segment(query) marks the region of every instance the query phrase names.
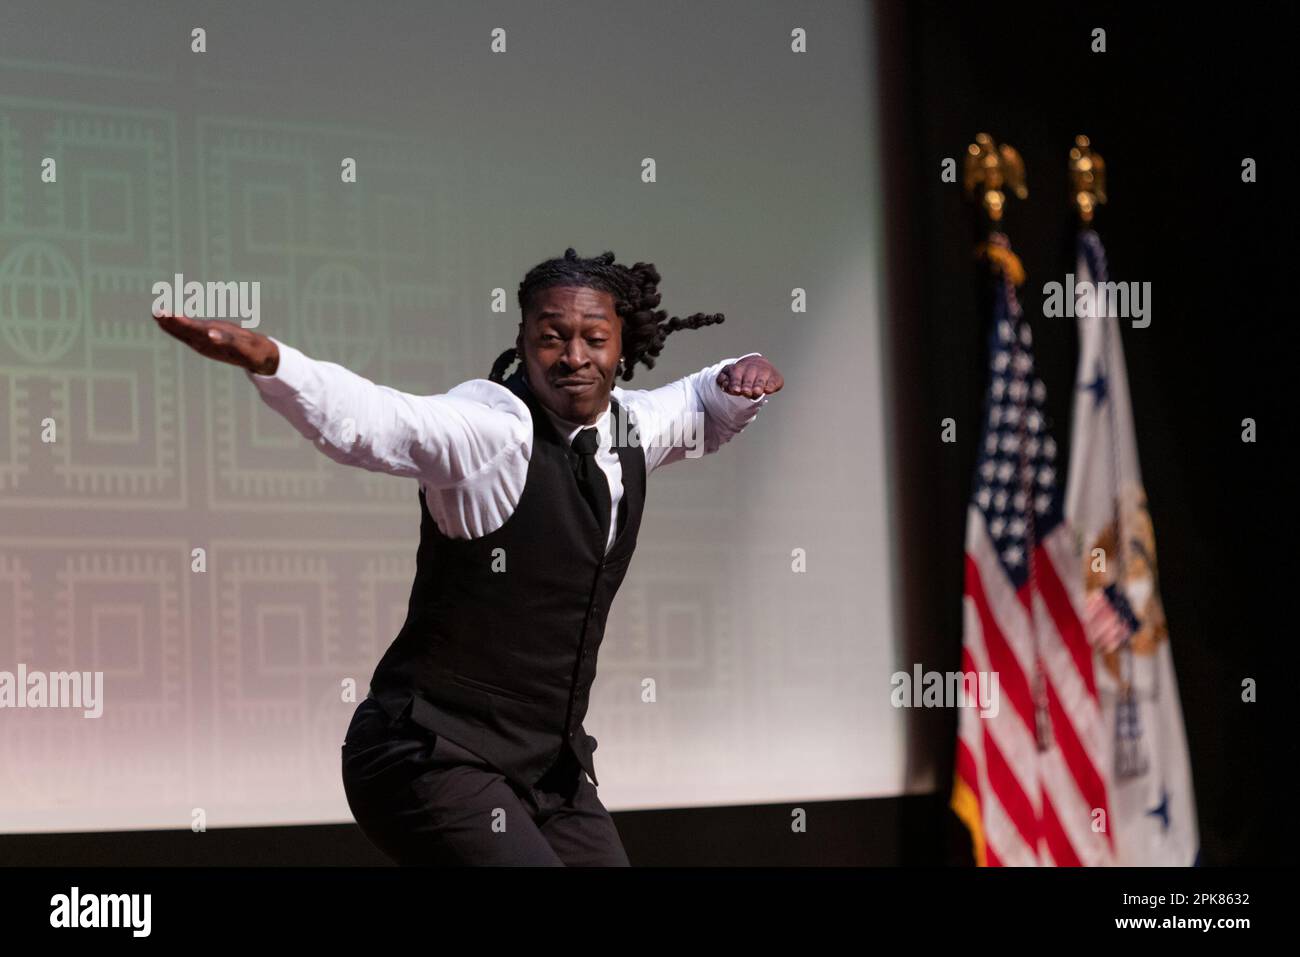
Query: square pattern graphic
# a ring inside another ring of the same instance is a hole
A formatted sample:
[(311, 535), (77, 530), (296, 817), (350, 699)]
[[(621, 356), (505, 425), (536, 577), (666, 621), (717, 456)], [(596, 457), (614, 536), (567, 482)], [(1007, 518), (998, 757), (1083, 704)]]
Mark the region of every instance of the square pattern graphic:
[[(183, 541), (73, 538), (43, 540), (0, 537), (0, 668), (14, 674), (21, 667), (50, 676), (80, 673), (87, 696), (76, 707), (8, 708), (0, 722), (0, 812), (7, 825), (23, 826), (34, 812), (93, 803), (106, 815), (134, 811), (142, 793), (154, 802), (182, 801), (193, 779), (193, 642), (190, 575)], [(99, 716), (86, 717), (92, 687)], [(102, 672), (102, 685), (97, 686), (90, 675)]]
[[(0, 392), (7, 400), (0, 412), (0, 507), (136, 508), (185, 503), (184, 451), (180, 433), (181, 393), (175, 349), (141, 321), (153, 281), (174, 271), (179, 247), (175, 202), (177, 171), (175, 118), (165, 113), (0, 97)], [(42, 183), (43, 171), (56, 178)]]
[[(8, 827), (39, 826), (60, 807), (95, 808), (94, 827), (129, 820), (146, 792), (165, 809), (143, 812), (183, 826), (192, 807), (202, 807), (212, 822), (240, 820), (229, 795), (257, 806), (271, 796), (294, 813), (342, 812), (337, 750), (352, 709), (342, 690), (350, 682), (364, 698), (371, 670), (404, 621), (413, 568), (414, 534), (384, 536), (391, 523), (343, 546), (319, 542), (321, 517), (370, 512), (407, 518), (417, 513), (413, 483), (335, 465), (270, 410), (240, 370), (202, 360), (159, 331), (149, 316), (158, 281), (259, 282), (260, 330), (386, 385), (427, 393), (450, 387), (491, 337), (490, 327), (470, 329), (435, 277), (434, 263), (452, 268), (467, 254), (451, 240), (461, 230), (442, 204), (464, 170), (453, 159), (435, 162), (428, 142), (395, 136), (0, 95), (0, 530), (21, 519), (37, 536), (0, 538), (0, 669), (102, 671), (107, 705), (102, 718), (15, 709), (0, 722), (0, 802)], [(342, 184), (339, 163), (359, 150), (362, 177)], [(163, 547), (141, 534), (167, 535)]]
[[(432, 392), (430, 384), (459, 382), (469, 359), (464, 325), (442, 287), (430, 278), (433, 263), (454, 261), (454, 224), (444, 206), (450, 171), (430, 161), (426, 144), (389, 137), (357, 137), (357, 132), (200, 118), (197, 127), (203, 274), (260, 281), (264, 332), (378, 382), (399, 387), (407, 371), (421, 378), (411, 391)], [(212, 443), (211, 506), (219, 508), (272, 504), (278, 509), (320, 509), (343, 504), (352, 509), (410, 507), (405, 486), (360, 472), (340, 469), (293, 436), (245, 383), (213, 367), (205, 370), (205, 406)], [(342, 163), (354, 159), (365, 173), (354, 183), (341, 182)], [(351, 155), (364, 143), (364, 157)]]

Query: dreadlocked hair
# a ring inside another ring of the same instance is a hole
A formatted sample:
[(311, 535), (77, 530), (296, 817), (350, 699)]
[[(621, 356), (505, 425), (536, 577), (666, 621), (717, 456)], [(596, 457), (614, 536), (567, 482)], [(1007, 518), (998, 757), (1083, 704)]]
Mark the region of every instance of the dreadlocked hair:
[[(631, 381), (637, 363), (653, 368), (669, 334), (682, 329), (695, 329), (725, 321), (725, 315), (697, 313), (684, 318), (669, 318), (666, 311), (656, 309), (662, 299), (656, 288), (662, 277), (653, 264), (640, 262), (628, 267), (615, 263), (615, 255), (611, 250), (590, 259), (579, 258), (573, 248), (567, 248), (563, 257), (548, 260), (536, 266), (527, 273), (518, 290), (518, 301), (522, 314), (526, 314), (535, 294), (543, 289), (560, 286), (590, 287), (609, 293), (614, 299), (616, 313), (622, 320), (621, 378), (625, 381)], [(488, 379), (502, 383), (506, 372), (520, 356), (515, 347), (502, 351), (493, 365)]]

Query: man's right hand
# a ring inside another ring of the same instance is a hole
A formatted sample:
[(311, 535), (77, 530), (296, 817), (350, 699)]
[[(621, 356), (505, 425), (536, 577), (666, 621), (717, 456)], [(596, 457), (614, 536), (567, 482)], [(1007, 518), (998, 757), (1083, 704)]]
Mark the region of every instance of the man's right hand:
[(278, 369), (279, 352), (275, 342), (266, 336), (226, 320), (197, 320), (189, 317), (164, 314), (154, 316), (160, 327), (204, 356), (236, 365), (256, 374), (271, 375)]

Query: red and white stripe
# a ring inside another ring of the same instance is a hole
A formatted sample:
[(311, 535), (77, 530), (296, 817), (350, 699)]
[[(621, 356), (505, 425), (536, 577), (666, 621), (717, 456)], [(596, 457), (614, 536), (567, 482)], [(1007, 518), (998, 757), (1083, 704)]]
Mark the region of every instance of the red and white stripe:
[(1092, 644), (1101, 652), (1107, 653), (1116, 650), (1130, 634), (1130, 630), (1114, 609), (1104, 589), (1095, 589), (1087, 594), (1084, 617), (1087, 635)]
[[(1106, 779), (1102, 772), (1104, 731), (1094, 675), (1092, 653), (1080, 618), (1082, 599), (1068, 527), (1061, 523), (1034, 550), (1034, 573), (1017, 592), (1003, 572), (979, 509), (973, 506), (968, 511), (964, 615), (963, 670), (997, 672), (1000, 696), (998, 714), (984, 717), (974, 708), (961, 709), (956, 773), (976, 797), (988, 865), (1106, 865), (1114, 862)], [(1037, 749), (1032, 687), (1036, 644), (1043, 666), (1051, 729), (1050, 748), (1041, 752)]]

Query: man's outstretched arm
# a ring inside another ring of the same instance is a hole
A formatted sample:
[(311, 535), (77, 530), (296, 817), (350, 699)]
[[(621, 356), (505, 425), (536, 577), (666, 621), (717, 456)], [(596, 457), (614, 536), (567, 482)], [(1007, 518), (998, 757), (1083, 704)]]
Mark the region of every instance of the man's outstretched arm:
[(615, 397), (630, 408), (638, 423), (638, 433), (645, 451), (647, 472), (682, 459), (715, 452), (752, 422), (770, 394), (783, 388), (784, 378), (769, 361), (756, 352), (736, 359), (727, 359), (659, 388), (650, 390), (615, 390)]
[(466, 383), (445, 394), (416, 396), (374, 383), (337, 364), (313, 359), (283, 342), (223, 320), (197, 320), (181, 316), (155, 316), (161, 327), (203, 355), (242, 367), (267, 404), (288, 419), (300, 433), (311, 440), (323, 454), (343, 464), (400, 476), (417, 477), (436, 489), (459, 484), (531, 437), (531, 425), (516, 399), (503, 390)]

